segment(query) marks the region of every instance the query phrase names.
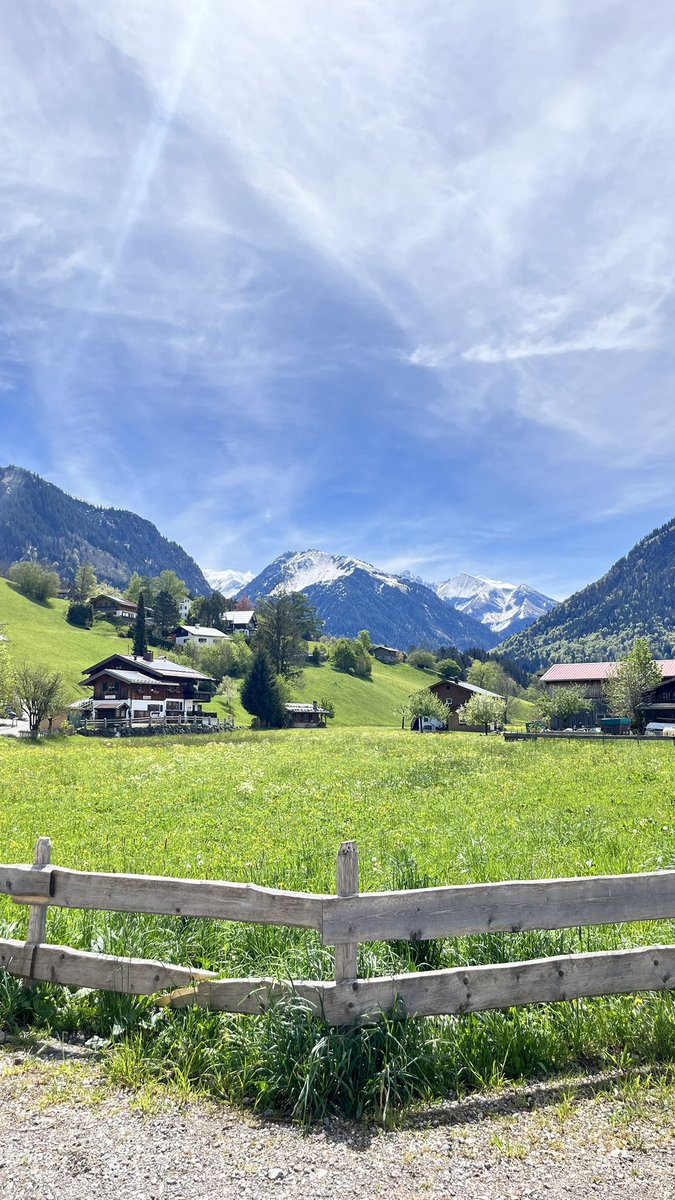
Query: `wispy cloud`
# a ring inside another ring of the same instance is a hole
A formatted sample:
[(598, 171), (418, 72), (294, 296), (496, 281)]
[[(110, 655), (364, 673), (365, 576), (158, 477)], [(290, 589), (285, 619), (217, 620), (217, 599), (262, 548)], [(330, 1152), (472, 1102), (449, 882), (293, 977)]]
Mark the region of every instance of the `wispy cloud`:
[[(645, 472), (662, 472), (675, 451), (675, 406), (672, 395), (675, 85), (670, 5), (660, 0), (639, 11), (630, 2), (544, 5), (478, 0), (446, 6), (391, 0), (385, 21), (378, 0), (347, 0), (329, 10), (295, 0), (277, 6), (264, 0), (119, 0), (115, 5), (47, 1), (7, 12), (1, 57), (6, 135), (0, 148), (0, 250), (3, 374), (30, 415), (30, 432), (7, 410), (7, 447), (82, 495), (139, 508), (211, 563), (219, 553), (232, 565), (313, 540), (317, 528), (341, 550), (428, 566), (481, 549), (485, 573), (504, 575), (501, 538), (472, 536), (464, 507), (479, 511), (486, 531), (504, 494), (549, 521), (586, 519), (588, 480), (596, 480), (607, 522), (655, 517), (675, 499), (675, 487), (648, 493), (638, 485)], [(551, 472), (564, 460), (571, 496), (550, 495)]]

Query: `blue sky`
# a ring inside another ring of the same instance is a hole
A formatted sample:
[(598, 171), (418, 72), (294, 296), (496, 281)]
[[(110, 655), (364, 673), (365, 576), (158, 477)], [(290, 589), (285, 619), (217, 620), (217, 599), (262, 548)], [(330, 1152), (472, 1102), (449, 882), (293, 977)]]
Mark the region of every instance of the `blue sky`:
[(0, 462), (26, 465), (82, 498), (139, 511), (208, 567), (258, 570), (282, 550), (315, 546), (439, 580), (463, 569), (529, 583), (560, 597), (596, 577), (643, 535), (675, 513), (673, 357), (675, 233), (675, 39), (669, 2), (514, 0), (342, 0), (338, 6), (307, 0), (24, 0), (4, 7), (0, 47)]

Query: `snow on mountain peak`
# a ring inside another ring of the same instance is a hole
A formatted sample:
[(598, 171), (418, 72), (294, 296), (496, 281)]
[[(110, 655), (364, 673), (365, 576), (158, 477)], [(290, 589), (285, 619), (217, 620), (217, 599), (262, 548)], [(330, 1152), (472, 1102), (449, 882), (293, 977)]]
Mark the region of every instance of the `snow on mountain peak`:
[(381, 571), (365, 561), (349, 556), (332, 555), (316, 548), (301, 552), (291, 552), (281, 556), (275, 562), (279, 565), (280, 581), (272, 591), (277, 592), (303, 591), (310, 586), (329, 584), (341, 578), (352, 575), (356, 570), (362, 570), (384, 585), (407, 591), (407, 585), (398, 577)]
[(221, 570), (204, 568), (203, 573), (209, 584), (214, 590), (219, 592), (226, 597), (232, 597), (254, 578), (253, 573), (249, 572), (240, 572), (233, 570)]
[(515, 625), (519, 628), (531, 623), (554, 606), (555, 601), (525, 584), (515, 584), (477, 575), (463, 573), (436, 585), (435, 589), (438, 595), (453, 606), (487, 625), (496, 633), (513, 632)]

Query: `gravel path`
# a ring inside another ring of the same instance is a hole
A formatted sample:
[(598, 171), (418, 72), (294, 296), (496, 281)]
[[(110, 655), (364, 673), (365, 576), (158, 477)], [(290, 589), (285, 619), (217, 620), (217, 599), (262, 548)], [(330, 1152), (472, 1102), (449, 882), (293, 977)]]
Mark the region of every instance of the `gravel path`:
[(339, 1200), (389, 1197), (393, 1200), (508, 1200), (554, 1200), (558, 1197), (657, 1200), (675, 1197), (674, 1089), (641, 1086), (636, 1093), (612, 1093), (611, 1082), (601, 1095), (573, 1095), (576, 1086), (538, 1085), (487, 1098), (476, 1098), (435, 1109), (400, 1132), (383, 1132), (344, 1122), (329, 1122), (307, 1134), (282, 1122), (257, 1118), (229, 1107), (151, 1100), (110, 1089), (90, 1062), (37, 1058), (8, 1045), (0, 1048), (0, 1197), (18, 1200), (192, 1200)]

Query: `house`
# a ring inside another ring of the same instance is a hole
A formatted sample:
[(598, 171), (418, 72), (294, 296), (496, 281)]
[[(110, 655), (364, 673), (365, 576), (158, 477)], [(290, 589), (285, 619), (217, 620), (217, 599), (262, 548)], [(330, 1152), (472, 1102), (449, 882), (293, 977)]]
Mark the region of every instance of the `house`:
[[(592, 720), (596, 723), (607, 714), (607, 705), (604, 692), (604, 685), (617, 668), (617, 662), (602, 662), (590, 663), (556, 663), (545, 671), (540, 680), (550, 694), (557, 688), (582, 685), (586, 698), (593, 702), (592, 714), (584, 714), (584, 720)], [(661, 721), (675, 715), (675, 660), (656, 660), (663, 677), (663, 682), (645, 696), (643, 708), (645, 721)]]
[(430, 686), (429, 690), (449, 707), (447, 726), (448, 730), (471, 730), (478, 729), (482, 731), (483, 727), (469, 726), (460, 721), (458, 710), (462, 707), (476, 694), (483, 695), (502, 700), (505, 698), (488, 690), (464, 681), (452, 679), (443, 679)]
[(114, 654), (86, 669), (80, 687), (93, 689), (93, 695), (78, 705), (73, 723), (79, 723), (84, 718), (119, 723), (148, 723), (168, 721), (173, 724), (206, 723), (217, 725), (217, 713), (204, 710), (203, 704), (210, 701), (216, 689), (216, 683), (211, 677), (186, 665), (161, 657), (155, 658), (152, 651), (141, 657), (123, 654)]
[[(131, 621), (135, 620), (137, 613), (137, 604), (122, 597), (107, 593), (100, 593), (90, 598), (88, 602), (94, 610), (94, 615), (99, 614), (109, 620), (120, 620)], [(146, 607), (146, 621), (150, 618), (151, 610)]]
[(325, 727), (327, 717), (333, 715), (331, 710), (321, 708), (316, 700), (311, 703), (289, 703), (284, 706), (290, 719), (293, 728), (318, 728)]
[(257, 629), (258, 624), (256, 615), (254, 610), (232, 610), (222, 614), (221, 619), (225, 625), (227, 632), (231, 634), (238, 632), (244, 633), (246, 637), (250, 637)]
[(208, 627), (184, 625), (179, 625), (168, 635), (174, 644), (180, 646), (191, 644), (211, 646), (224, 639), (229, 641), (229, 635), (220, 630)]
[(372, 655), (380, 662), (389, 665), (405, 662), (407, 658), (406, 653), (398, 649), (382, 645), (373, 645), (371, 648)]
[(194, 601), (191, 597), (184, 597), (178, 602), (177, 606), (180, 619), (183, 621), (187, 620)]

